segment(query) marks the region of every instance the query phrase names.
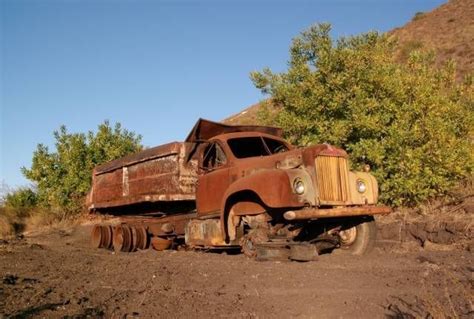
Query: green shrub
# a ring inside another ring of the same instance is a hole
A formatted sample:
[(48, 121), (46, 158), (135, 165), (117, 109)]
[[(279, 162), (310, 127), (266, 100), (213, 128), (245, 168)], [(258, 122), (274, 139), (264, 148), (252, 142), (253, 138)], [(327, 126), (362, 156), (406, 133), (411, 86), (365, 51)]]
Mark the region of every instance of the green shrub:
[(473, 146), (469, 139), (469, 131), (473, 126), (473, 111), (472, 86), (457, 85), (454, 80), (454, 63), (449, 63), (441, 69), (433, 69), (433, 55), (412, 51), (406, 64), (396, 64), (394, 57), (395, 42), (375, 32), (340, 39), (334, 43), (329, 34), (331, 25), (321, 24), (311, 27), (292, 41), (288, 71), (274, 74), (270, 69), (252, 73), (251, 77), (257, 88), (271, 97), (271, 101), (282, 110), (271, 119), (273, 125), (282, 126), (291, 142), (302, 145), (326, 142), (345, 148), (350, 154), (353, 165), (357, 167), (365, 163), (370, 164), (380, 183), (382, 201), (395, 205), (412, 204), (444, 193), (457, 181), (470, 175), (474, 166), (473, 159)]
[(35, 191), (28, 187), (21, 187), (15, 190), (7, 189), (1, 197), (0, 206), (0, 238), (3, 238), (15, 235), (22, 232), (25, 227), (25, 221), (33, 212), (37, 206), (38, 202), (38, 198)]
[(25, 176), (36, 184), (38, 201), (39, 206), (48, 208), (61, 208), (66, 214), (76, 213), (82, 209), (84, 197), (90, 189), (92, 170), (96, 165), (119, 158), (125, 155), (141, 150), (141, 136), (122, 128), (119, 122), (112, 128), (107, 120), (103, 124), (99, 125), (97, 133), (92, 132), (84, 133), (69, 133), (64, 125), (59, 130), (54, 132), (55, 143), (55, 151), (50, 152), (47, 146), (39, 144), (33, 155), (32, 166), (28, 169), (23, 167), (22, 171)]
[(9, 207), (16, 208), (32, 208), (36, 206), (38, 201), (37, 195), (35, 191), (30, 188), (26, 187), (22, 187), (5, 195), (4, 205)]
[(415, 21), (419, 20), (425, 16), (425, 13), (420, 11), (421, 12), (416, 12), (412, 19), (412, 21)]

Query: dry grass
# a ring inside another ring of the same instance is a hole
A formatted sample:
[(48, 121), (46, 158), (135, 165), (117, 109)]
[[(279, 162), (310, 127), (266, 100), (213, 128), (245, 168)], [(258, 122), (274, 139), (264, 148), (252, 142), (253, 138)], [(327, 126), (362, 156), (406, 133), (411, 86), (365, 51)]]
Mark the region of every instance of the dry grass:
[(6, 238), (14, 235), (23, 231), (23, 225), (21, 215), (17, 211), (4, 207), (0, 207), (0, 238)]
[(3, 238), (11, 236), (15, 234), (12, 224), (12, 222), (5, 216), (0, 215), (0, 238)]
[(427, 49), (434, 50), (436, 54), (436, 61), (437, 65), (441, 65), (449, 59), (455, 60), (457, 64), (457, 80), (461, 81), (467, 75), (472, 73), (474, 66), (474, 2), (470, 0), (452, 0), (430, 12), (424, 13), (417, 13), (412, 20), (404, 26), (388, 33), (399, 39), (399, 60), (403, 62), (408, 56), (406, 51), (412, 46), (412, 43), (418, 43), (417, 47)]
[(81, 215), (68, 216), (57, 210), (51, 209), (35, 208), (27, 211), (6, 207), (0, 207), (0, 238), (10, 238), (18, 235), (24, 233), (26, 234), (39, 232), (53, 228), (66, 228), (77, 224), (81, 219)]
[(222, 121), (222, 123), (230, 125), (258, 125), (260, 124), (258, 120), (258, 113), (260, 109), (261, 103), (258, 103), (248, 107), (237, 114), (232, 115)]

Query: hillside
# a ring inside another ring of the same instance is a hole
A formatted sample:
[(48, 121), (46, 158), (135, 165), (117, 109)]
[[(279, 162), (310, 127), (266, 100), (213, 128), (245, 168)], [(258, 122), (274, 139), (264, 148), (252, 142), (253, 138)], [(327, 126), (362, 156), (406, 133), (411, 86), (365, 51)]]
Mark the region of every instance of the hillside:
[(474, 66), (474, 1), (468, 0), (452, 0), (428, 13), (417, 13), (411, 21), (401, 28), (396, 28), (388, 33), (398, 38), (399, 44), (399, 58), (403, 61), (411, 50), (420, 48), (435, 50), (437, 58), (437, 64), (440, 64), (451, 58), (456, 61), (457, 67), (457, 79), (460, 80), (466, 75), (472, 71)]
[(260, 103), (256, 103), (256, 104), (250, 106), (238, 113), (230, 116), (222, 121), (224, 123), (232, 125), (253, 125), (258, 124), (258, 114)]
[[(459, 82), (468, 74), (473, 72), (474, 66), (474, 1), (470, 0), (452, 0), (429, 12), (423, 13), (416, 13), (411, 21), (402, 27), (389, 31), (388, 34), (397, 38), (399, 42), (399, 48), (397, 54), (397, 58), (403, 63), (411, 51), (415, 49), (421, 49), (434, 50), (436, 54), (436, 62), (438, 66), (451, 58), (456, 61), (457, 67), (457, 73), (456, 77)], [(257, 124), (258, 119), (259, 102), (223, 120), (224, 123), (231, 124)]]

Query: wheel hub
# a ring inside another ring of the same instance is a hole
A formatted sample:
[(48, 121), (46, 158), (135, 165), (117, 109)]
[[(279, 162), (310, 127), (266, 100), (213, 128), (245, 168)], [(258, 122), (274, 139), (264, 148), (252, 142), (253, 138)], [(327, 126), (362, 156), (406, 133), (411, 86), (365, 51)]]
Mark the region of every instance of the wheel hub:
[(268, 237), (265, 229), (257, 228), (259, 229), (254, 229), (249, 232), (249, 233), (242, 237), (240, 244), (242, 248), (242, 251), (246, 256), (251, 257), (255, 257), (257, 254), (256, 244), (263, 243), (268, 241)]
[(339, 235), (341, 244), (343, 246), (348, 246), (352, 245), (355, 241), (357, 236), (357, 231), (356, 227), (353, 227), (351, 228), (339, 231)]

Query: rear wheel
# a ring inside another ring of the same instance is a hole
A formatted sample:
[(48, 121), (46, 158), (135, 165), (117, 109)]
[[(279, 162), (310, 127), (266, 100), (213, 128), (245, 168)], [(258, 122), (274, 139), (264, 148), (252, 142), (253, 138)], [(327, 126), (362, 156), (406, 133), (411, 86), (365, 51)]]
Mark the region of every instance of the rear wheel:
[(341, 247), (337, 251), (343, 252), (354, 255), (363, 255), (368, 253), (372, 250), (375, 245), (376, 235), (376, 225), (374, 220), (371, 216), (369, 217), (365, 217), (362, 219), (355, 220), (348, 223), (344, 224), (339, 232), (340, 241)]

